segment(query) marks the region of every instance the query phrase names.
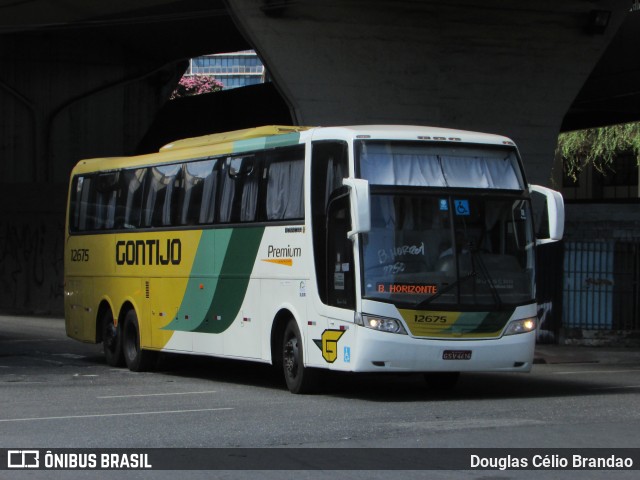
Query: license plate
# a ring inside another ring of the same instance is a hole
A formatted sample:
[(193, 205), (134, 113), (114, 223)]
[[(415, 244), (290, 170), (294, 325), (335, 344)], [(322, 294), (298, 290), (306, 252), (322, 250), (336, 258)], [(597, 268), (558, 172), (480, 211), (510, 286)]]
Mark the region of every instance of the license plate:
[(442, 355), (443, 360), (470, 360), (472, 356), (472, 350), (445, 350)]

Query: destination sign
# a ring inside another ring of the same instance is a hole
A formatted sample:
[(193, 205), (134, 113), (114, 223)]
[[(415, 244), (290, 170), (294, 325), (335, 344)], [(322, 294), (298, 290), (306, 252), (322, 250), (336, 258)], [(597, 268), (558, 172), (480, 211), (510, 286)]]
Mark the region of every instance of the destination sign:
[(384, 283), (376, 283), (376, 289), (378, 293), (406, 294), (427, 295), (432, 295), (437, 293), (438, 289), (437, 285), (431, 284), (419, 284), (401, 283), (388, 282)]

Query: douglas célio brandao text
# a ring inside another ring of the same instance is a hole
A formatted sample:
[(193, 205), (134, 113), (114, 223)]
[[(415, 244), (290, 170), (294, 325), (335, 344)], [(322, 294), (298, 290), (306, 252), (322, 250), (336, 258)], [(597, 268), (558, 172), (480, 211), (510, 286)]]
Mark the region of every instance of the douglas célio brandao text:
[(517, 456), (513, 455), (499, 456), (484, 456), (473, 454), (470, 457), (470, 467), (473, 469), (507, 470), (512, 469), (631, 469), (634, 465), (634, 459), (627, 457), (622, 457), (614, 455), (609, 455), (600, 457), (596, 456), (586, 456), (579, 454), (564, 455), (554, 454), (537, 454), (530, 456)]

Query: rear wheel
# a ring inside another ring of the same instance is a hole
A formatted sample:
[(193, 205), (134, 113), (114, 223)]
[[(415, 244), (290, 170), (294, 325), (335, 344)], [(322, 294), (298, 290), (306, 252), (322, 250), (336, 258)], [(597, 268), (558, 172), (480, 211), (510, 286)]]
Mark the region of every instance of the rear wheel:
[(303, 342), (295, 319), (290, 319), (284, 333), (282, 347), (282, 362), (284, 375), (287, 386), (290, 392), (298, 394), (313, 392), (317, 387), (318, 379), (318, 371), (304, 366), (303, 359)]
[(124, 320), (122, 340), (122, 347), (125, 361), (129, 369), (136, 372), (147, 371), (153, 368), (157, 359), (157, 352), (142, 349), (140, 345), (140, 332), (139, 325), (135, 311), (132, 309), (126, 313)]
[(124, 358), (121, 341), (122, 333), (120, 325), (116, 326), (114, 323), (113, 315), (110, 308), (107, 308), (103, 313), (100, 320), (103, 349), (107, 364), (114, 367), (119, 367), (124, 366)]

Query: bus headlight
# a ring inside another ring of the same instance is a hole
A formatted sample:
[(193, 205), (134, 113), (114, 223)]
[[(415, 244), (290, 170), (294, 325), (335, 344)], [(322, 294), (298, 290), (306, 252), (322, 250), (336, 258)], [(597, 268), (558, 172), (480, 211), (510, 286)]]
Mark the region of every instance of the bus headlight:
[(530, 317), (523, 319), (517, 320), (510, 322), (504, 334), (505, 335), (512, 335), (530, 332), (536, 330), (536, 317)]
[(355, 319), (356, 324), (375, 330), (393, 333), (404, 334), (408, 334), (400, 321), (392, 318), (370, 315), (357, 313)]

